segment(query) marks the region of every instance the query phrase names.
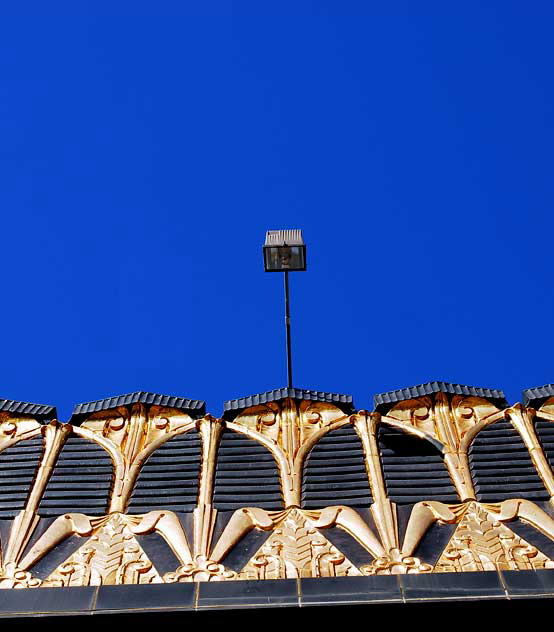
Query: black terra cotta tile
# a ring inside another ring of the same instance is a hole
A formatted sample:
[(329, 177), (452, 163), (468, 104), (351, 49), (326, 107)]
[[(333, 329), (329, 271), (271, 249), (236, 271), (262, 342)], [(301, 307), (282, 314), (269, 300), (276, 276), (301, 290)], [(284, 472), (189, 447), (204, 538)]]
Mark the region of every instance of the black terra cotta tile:
[(309, 578), (300, 580), (301, 606), (314, 605), (331, 605), (344, 603), (395, 602), (401, 602), (402, 598), (398, 581), (396, 576), (386, 576), (322, 578)]
[(405, 601), (423, 600), (452, 599), (508, 598), (501, 582), (499, 574), (493, 571), (485, 571), (483, 572), (461, 572), (399, 575)]
[(554, 570), (531, 570), (527, 571), (500, 571), (509, 596), (514, 598), (523, 597), (531, 598), (536, 596), (543, 595), (554, 596)]
[(9, 613), (34, 614), (68, 614), (72, 613), (89, 614), (91, 610), (97, 586), (85, 587), (44, 588), (24, 589), (12, 589), (0, 590), (0, 616), (4, 616)]
[(103, 586), (99, 588), (95, 611), (112, 610), (122, 611), (133, 610), (174, 609), (193, 609), (196, 585), (191, 583), (177, 583), (172, 584), (125, 585), (119, 586)]
[(261, 580), (257, 581), (243, 580), (224, 582), (202, 582), (198, 583), (199, 590), (197, 608), (231, 608), (262, 607), (298, 606), (298, 581), (295, 579), (285, 580)]

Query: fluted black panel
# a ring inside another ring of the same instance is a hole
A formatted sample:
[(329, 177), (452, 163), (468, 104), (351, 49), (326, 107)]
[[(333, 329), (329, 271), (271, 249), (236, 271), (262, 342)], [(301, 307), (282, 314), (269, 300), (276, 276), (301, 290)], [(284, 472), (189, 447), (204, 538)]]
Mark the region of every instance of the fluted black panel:
[(535, 425), (535, 429), (552, 469), (554, 466), (554, 422), (543, 420), (536, 417)]
[(416, 503), (422, 500), (434, 500), (447, 503), (457, 502), (459, 499), (443, 461), (441, 453), (429, 442), (384, 425), (379, 428), (378, 436), (383, 468), (387, 490), (390, 500), (400, 504)]
[(201, 458), (201, 442), (198, 431), (194, 430), (177, 436), (160, 446), (148, 460), (141, 470), (129, 507), (129, 513), (141, 513), (158, 509), (166, 509), (183, 512), (191, 511), (196, 507)]
[(278, 471), (275, 461), (271, 453), (262, 445), (244, 435), (230, 431), (226, 431), (222, 438), (218, 455), (214, 503), (216, 508), (222, 510), (233, 510), (246, 506), (252, 506), (268, 509), (281, 509), (282, 505)]
[(8, 518), (16, 516), (24, 507), (39, 463), (42, 451), (42, 436), (34, 439), (21, 441), (12, 447), (0, 452), (0, 518)]
[(61, 452), (39, 507), (39, 514), (44, 517), (55, 516), (68, 512), (79, 513), (90, 515), (103, 515), (107, 512), (108, 500), (112, 477), (112, 461), (107, 451), (97, 444), (78, 437), (73, 436), (68, 438)]
[(302, 494), (302, 505), (306, 508), (321, 508), (333, 505), (345, 505), (355, 507), (368, 507), (372, 501), (364, 460), (362, 445), (353, 427), (349, 425), (325, 435), (313, 448), (307, 460), (304, 471), (304, 484)]
[(549, 496), (532, 463), (529, 453), (520, 436), (508, 421), (501, 421), (484, 428), (475, 438), (470, 448), (470, 464), (478, 500), (485, 502), (492, 502), (499, 501), (509, 498), (523, 498), (531, 500), (547, 500)]

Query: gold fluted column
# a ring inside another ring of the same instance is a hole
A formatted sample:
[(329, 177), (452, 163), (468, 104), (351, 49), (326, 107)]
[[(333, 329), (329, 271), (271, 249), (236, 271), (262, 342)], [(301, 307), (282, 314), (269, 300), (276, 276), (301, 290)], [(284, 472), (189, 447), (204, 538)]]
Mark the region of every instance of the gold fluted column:
[(198, 420), (197, 425), (201, 437), (202, 447), (202, 456), (200, 470), (199, 486), (197, 506), (193, 513), (193, 523), (194, 541), (193, 548), (195, 557), (200, 556), (208, 558), (213, 534), (217, 511), (213, 506), (213, 497), (217, 454), (219, 445), (224, 427), (222, 421), (207, 414), (204, 418)]
[(54, 420), (47, 425), (42, 427), (42, 432), (44, 439), (43, 451), (37, 472), (26, 503), (24, 510), (20, 512), (13, 522), (8, 543), (4, 557), (4, 568), (7, 569), (16, 567), (27, 544), (39, 520), (38, 510), (44, 491), (53, 471), (58, 456), (72, 428), (69, 424), (64, 424)]
[(380, 452), (377, 440), (377, 429), (381, 417), (379, 413), (369, 413), (363, 410), (351, 417), (353, 425), (362, 443), (366, 467), (373, 500), (371, 509), (384, 549), (388, 552), (397, 552), (399, 548), (398, 526), (396, 515), (396, 506), (387, 496), (385, 482), (381, 466)]
[[(461, 500), (465, 501), (475, 499), (475, 489), (473, 484), (467, 451), (460, 449), (460, 445), (462, 436), (449, 400), (446, 394), (439, 392), (435, 395), (434, 410), (435, 424), (438, 436), (444, 445), (443, 452), (444, 462), (456, 490)], [(466, 419), (471, 419), (474, 411), (469, 407)], [(463, 411), (460, 417), (464, 417)]]

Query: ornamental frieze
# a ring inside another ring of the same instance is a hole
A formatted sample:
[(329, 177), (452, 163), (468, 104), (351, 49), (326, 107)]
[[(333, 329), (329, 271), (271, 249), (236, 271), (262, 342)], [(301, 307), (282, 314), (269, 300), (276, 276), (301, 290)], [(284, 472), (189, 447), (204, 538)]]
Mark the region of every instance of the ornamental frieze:
[(554, 385), (525, 390), (523, 402), (509, 406), (501, 391), (433, 382), (376, 396), (374, 410), (356, 410), (349, 396), (296, 389), (283, 389), (227, 402), (222, 418), (207, 414), (202, 401), (139, 392), (78, 405), (68, 423), (59, 422), (52, 407), (0, 399), (0, 589), (216, 581), (230, 581), (554, 568), (554, 423)]

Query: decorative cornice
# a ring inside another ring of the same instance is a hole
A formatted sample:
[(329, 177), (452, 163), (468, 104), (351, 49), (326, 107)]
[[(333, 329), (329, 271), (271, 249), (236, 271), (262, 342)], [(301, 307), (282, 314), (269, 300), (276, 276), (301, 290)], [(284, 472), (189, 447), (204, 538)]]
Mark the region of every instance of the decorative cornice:
[(433, 394), (440, 392), (447, 394), (473, 396), (486, 398), (495, 402), (498, 406), (503, 407), (507, 406), (507, 402), (503, 391), (498, 389), (491, 389), (451, 383), (434, 381), (378, 394), (374, 396), (374, 408), (380, 412), (398, 402)]
[(280, 388), (224, 402), (224, 419), (232, 419), (241, 411), (252, 406), (262, 405), (271, 402), (277, 402), (288, 398), (301, 401), (300, 400), (332, 403), (345, 412), (352, 413), (355, 411), (353, 400), (351, 395), (332, 393), (320, 391), (294, 388)]
[[(439, 382), (432, 382), (376, 396), (377, 411), (355, 410), (350, 396), (305, 389), (279, 389), (226, 402), (223, 419), (205, 413), (205, 402), (141, 391), (77, 405), (70, 424), (54, 420), (54, 408), (0, 400), (0, 516), (4, 524), (0, 538), (0, 588), (23, 588), (275, 580), (341, 577), (362, 579), (366, 576), (554, 569), (554, 474), (550, 465), (554, 458), (554, 413), (548, 403), (538, 408), (506, 404), (503, 391)], [(532, 391), (540, 400), (551, 394), (550, 385)], [(165, 541), (168, 546), (150, 546), (149, 534)], [(525, 533), (510, 528), (517, 520), (526, 525)]]
[(192, 416), (200, 418), (205, 414), (205, 402), (201, 400), (193, 400), (181, 397), (169, 395), (164, 395), (141, 391), (105, 398), (99, 400), (78, 404), (74, 409), (70, 421), (73, 423), (77, 423), (85, 417), (96, 412), (114, 409), (121, 406), (125, 406), (139, 403), (166, 407), (184, 411)]
[(0, 412), (7, 412), (15, 414), (19, 414), (32, 417), (40, 421), (46, 422), (57, 417), (56, 407), (48, 405), (39, 404), (19, 401), (4, 399), (0, 399)]
[(547, 384), (539, 387), (534, 387), (523, 390), (523, 405), (528, 406), (539, 407), (547, 399), (554, 396), (554, 384)]

